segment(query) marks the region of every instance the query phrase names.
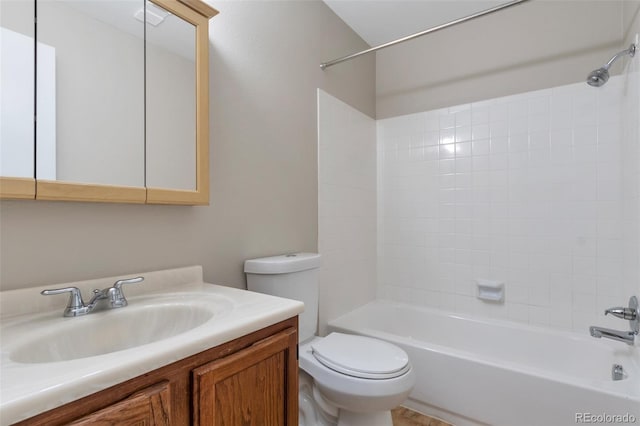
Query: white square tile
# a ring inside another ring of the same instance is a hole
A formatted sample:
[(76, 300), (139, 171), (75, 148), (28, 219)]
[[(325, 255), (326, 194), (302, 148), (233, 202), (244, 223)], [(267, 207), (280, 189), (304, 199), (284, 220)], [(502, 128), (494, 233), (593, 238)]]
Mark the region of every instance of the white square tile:
[(528, 125), (529, 125), (527, 116), (519, 116), (510, 118), (509, 123), (509, 134), (512, 135), (527, 134), (528, 130)]
[(620, 125), (616, 124), (608, 124), (606, 125), (602, 125), (598, 127), (598, 145), (615, 144), (620, 143), (622, 135)]
[(529, 323), (533, 325), (544, 326), (548, 326), (550, 322), (550, 310), (548, 307), (530, 306), (529, 309)]
[(530, 147), (532, 150), (545, 149), (549, 150), (550, 140), (550, 131), (538, 131), (536, 132), (529, 132), (529, 139)]
[(472, 159), (472, 169), (474, 173), (474, 177), (478, 177), (478, 172), (489, 170), (490, 165), (489, 160), (490, 157), (487, 155), (483, 155), (485, 156), (473, 156)]
[(529, 137), (527, 133), (512, 135), (509, 138), (509, 152), (516, 152), (527, 151), (529, 148)]
[(438, 161), (439, 169), (439, 174), (451, 174), (455, 173), (455, 159), (451, 158), (447, 159), (442, 159)]
[(499, 121), (497, 122), (491, 122), (490, 127), (490, 136), (491, 138), (500, 137), (507, 137), (509, 134), (509, 127), (507, 122), (505, 121)]
[(589, 126), (585, 126), (577, 127), (573, 129), (573, 141), (576, 146), (585, 145), (593, 145), (597, 144), (598, 138), (598, 127), (594, 125)]
[(550, 163), (553, 165), (561, 165), (559, 166), (567, 165), (573, 161), (573, 150), (571, 146), (555, 146), (552, 144), (550, 152)]
[(549, 116), (547, 115), (531, 115), (528, 120), (528, 126), (529, 132), (547, 131), (551, 128)]
[(475, 141), (481, 139), (488, 139), (490, 136), (490, 128), (488, 124), (484, 123), (480, 124), (474, 124), (472, 127), (472, 139)]
[(438, 160), (439, 156), (439, 147), (437, 146), (426, 146), (423, 151), (424, 155), (424, 160), (429, 161)]
[(542, 95), (540, 96), (536, 96), (528, 100), (528, 115), (549, 115), (550, 111), (550, 97), (547, 95)]
[(471, 151), (472, 146), (471, 142), (463, 142), (461, 143), (456, 143), (455, 146), (455, 154), (456, 158), (461, 157), (467, 157), (471, 156), (472, 149)]
[(444, 174), (439, 176), (439, 185), (440, 189), (454, 189), (456, 186), (456, 175), (454, 174), (450, 174), (444, 175)]
[(573, 136), (571, 128), (561, 128), (557, 129), (554, 129), (549, 132), (550, 143), (552, 148), (563, 146), (571, 146), (573, 143)]
[(472, 171), (472, 158), (468, 157), (464, 158), (465, 157), (461, 158), (456, 157), (455, 162), (455, 171), (458, 173), (471, 173)]
[(470, 126), (472, 123), (472, 114), (471, 110), (470, 105), (466, 105), (466, 109), (459, 111), (455, 113), (455, 126), (457, 127), (466, 126)]
[(490, 151), (490, 140), (488, 139), (482, 139), (476, 140), (474, 139), (472, 143), (472, 152), (473, 156), (488, 155)]
[(444, 114), (439, 117), (439, 125), (441, 130), (446, 129), (455, 128), (455, 114)]
[(506, 122), (509, 116), (508, 113), (508, 105), (505, 103), (494, 103), (489, 106), (489, 120), (491, 123), (498, 122)]
[(455, 142), (455, 127), (450, 128), (442, 129), (440, 131), (440, 137), (439, 141), (440, 145), (450, 144)]
[(439, 130), (432, 130), (424, 133), (424, 144), (430, 146), (439, 144), (440, 137), (440, 133)]
[(455, 157), (455, 144), (451, 143), (447, 144), (444, 144), (440, 145), (439, 154), (439, 158), (442, 159), (451, 159)]
[(471, 130), (471, 126), (466, 126), (462, 127), (456, 127), (455, 130), (455, 142), (463, 142), (470, 141), (471, 139), (472, 134)]
[(553, 97), (551, 103), (550, 128), (553, 129), (565, 128), (570, 127), (572, 122), (571, 99), (560, 99)]
[(490, 138), (490, 150), (491, 154), (504, 153), (508, 152), (509, 146), (509, 141), (508, 137), (504, 136), (498, 136)]
[(510, 169), (526, 169), (529, 165), (529, 154), (526, 150), (521, 152), (512, 152), (508, 154), (508, 164)]
[(589, 94), (584, 93), (573, 98), (573, 123), (576, 125), (587, 125), (597, 123), (597, 112), (596, 91), (593, 91)]
[(472, 104), (472, 125), (474, 126), (480, 124), (489, 123), (489, 110), (488, 106), (480, 106), (477, 104)]
[(449, 189), (441, 189), (439, 192), (439, 201), (442, 203), (455, 203), (456, 199), (455, 189), (451, 188)]
[(504, 171), (505, 173), (504, 179), (500, 183), (492, 181), (491, 184), (494, 185), (504, 185), (507, 181), (506, 170), (508, 167), (508, 154), (504, 153), (499, 153), (493, 154), (493, 152), (490, 156), (490, 170), (495, 171)]

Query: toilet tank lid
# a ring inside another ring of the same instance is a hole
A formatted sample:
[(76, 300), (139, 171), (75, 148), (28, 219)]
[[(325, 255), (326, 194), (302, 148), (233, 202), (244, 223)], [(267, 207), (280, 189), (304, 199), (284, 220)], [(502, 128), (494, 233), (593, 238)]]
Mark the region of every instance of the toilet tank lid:
[(316, 253), (292, 253), (281, 255), (254, 259), (246, 260), (244, 264), (244, 272), (258, 274), (276, 274), (297, 272), (317, 268), (321, 265), (321, 255)]

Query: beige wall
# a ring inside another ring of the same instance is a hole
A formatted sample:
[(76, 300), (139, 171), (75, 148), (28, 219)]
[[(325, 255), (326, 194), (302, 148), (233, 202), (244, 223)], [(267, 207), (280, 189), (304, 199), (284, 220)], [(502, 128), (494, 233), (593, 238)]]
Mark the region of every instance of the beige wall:
[[(583, 80), (590, 71), (600, 66), (618, 50), (623, 39), (622, 24), (622, 0), (535, 0), (381, 51), (376, 54), (377, 118), (384, 118), (561, 85)], [(619, 64), (612, 69), (613, 73), (620, 73)]]
[(211, 206), (205, 207), (151, 206), (12, 201), (0, 202), (0, 287), (7, 289), (70, 281), (192, 264), (203, 264), (206, 281), (238, 287), (244, 287), (243, 261), (248, 258), (298, 250), (317, 251), (317, 155), (316, 88), (320, 87), (371, 116), (375, 114), (374, 61), (373, 56), (323, 73), (317, 65), (324, 60), (365, 48), (365, 44), (320, 1), (271, 2), (210, 2), (221, 12), (211, 23)]

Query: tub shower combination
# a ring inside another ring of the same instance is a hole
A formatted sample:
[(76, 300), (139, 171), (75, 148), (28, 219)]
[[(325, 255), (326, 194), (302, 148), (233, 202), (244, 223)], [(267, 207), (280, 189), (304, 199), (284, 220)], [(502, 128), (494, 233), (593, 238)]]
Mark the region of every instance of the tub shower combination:
[[(604, 313), (621, 319), (621, 326), (614, 329), (601, 327), (595, 324), (579, 333), (495, 319), (486, 319), (393, 301), (379, 300), (371, 302), (329, 322), (329, 331), (361, 335), (388, 341), (400, 347), (407, 353), (417, 377), (416, 384), (404, 406), (441, 418), (458, 426), (491, 424), (508, 426), (547, 425), (555, 426), (588, 423), (613, 424), (640, 423), (640, 345), (638, 341), (640, 314), (636, 297), (631, 297), (628, 307), (609, 308)], [(527, 0), (514, 0), (496, 8), (354, 54), (321, 64), (322, 69), (495, 11), (522, 3)], [(638, 40), (636, 34), (636, 42), (613, 56), (610, 60), (587, 76), (587, 85), (598, 88), (605, 85), (610, 79), (609, 69), (617, 61), (635, 57)], [(623, 108), (630, 118), (630, 131), (625, 131), (623, 137), (629, 145), (637, 144), (637, 101), (628, 95)], [(496, 303), (504, 302), (503, 287), (489, 283), (486, 294), (479, 290), (478, 297)], [(417, 208), (411, 205), (400, 212), (391, 212), (405, 221), (403, 233), (413, 233), (413, 228), (405, 224)], [(411, 277), (411, 291), (430, 279)], [(421, 163), (410, 171), (421, 170), (426, 176), (437, 175)], [(432, 160), (443, 153), (442, 147), (429, 146)], [(426, 135), (424, 145), (453, 144), (452, 140), (426, 143)], [(393, 277), (389, 286), (394, 289), (403, 288), (404, 282), (396, 284)], [(633, 289), (637, 288), (637, 278), (626, 278), (625, 285), (631, 282)], [(636, 82), (624, 81), (625, 87), (635, 86), (634, 97), (638, 94)], [(392, 152), (401, 144), (391, 138)], [(629, 265), (637, 269), (637, 260)], [(545, 157), (539, 154), (536, 159), (542, 161)], [(395, 162), (388, 169), (398, 168)], [(427, 164), (427, 150), (423, 158)], [(406, 177), (399, 174), (393, 178)]]
[[(610, 416), (613, 424), (625, 422), (621, 415), (640, 423), (640, 365), (635, 347), (610, 340), (595, 340), (589, 336), (498, 320), (482, 319), (389, 301), (374, 301), (329, 323), (331, 330), (374, 337), (394, 343), (406, 351), (417, 374), (417, 383), (405, 406), (448, 420), (458, 426), (483, 424), (502, 425), (564, 425), (575, 424), (592, 416)], [(612, 380), (613, 365), (622, 366), (623, 370), (616, 373), (623, 380)]]

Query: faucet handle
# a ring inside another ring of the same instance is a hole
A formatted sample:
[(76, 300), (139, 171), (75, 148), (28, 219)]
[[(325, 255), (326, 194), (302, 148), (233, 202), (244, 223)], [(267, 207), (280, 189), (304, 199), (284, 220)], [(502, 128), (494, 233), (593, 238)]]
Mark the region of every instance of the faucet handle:
[(610, 308), (605, 310), (605, 315), (610, 314), (622, 319), (630, 321), (630, 327), (632, 332), (636, 335), (640, 334), (640, 306), (638, 302), (638, 298), (635, 296), (631, 296), (629, 300), (628, 307), (618, 307)]
[(618, 318), (626, 320), (635, 320), (637, 316), (636, 311), (637, 310), (626, 307), (616, 307), (610, 308), (605, 310), (605, 315), (610, 314)]
[(111, 289), (109, 289), (110, 302), (112, 308), (124, 307), (128, 305), (127, 301), (122, 290), (122, 286), (125, 284), (133, 284), (138, 283), (144, 281), (144, 277), (136, 277), (134, 278), (124, 279), (116, 281)]
[(73, 313), (85, 307), (84, 302), (83, 302), (80, 289), (76, 287), (66, 287), (64, 288), (45, 290), (41, 291), (41, 295), (55, 295), (64, 293), (69, 292), (70, 296), (63, 316), (77, 316)]
[(138, 283), (144, 281), (144, 277), (136, 277), (134, 278), (124, 279), (116, 281), (113, 286), (115, 288), (120, 290), (124, 284), (133, 284)]

